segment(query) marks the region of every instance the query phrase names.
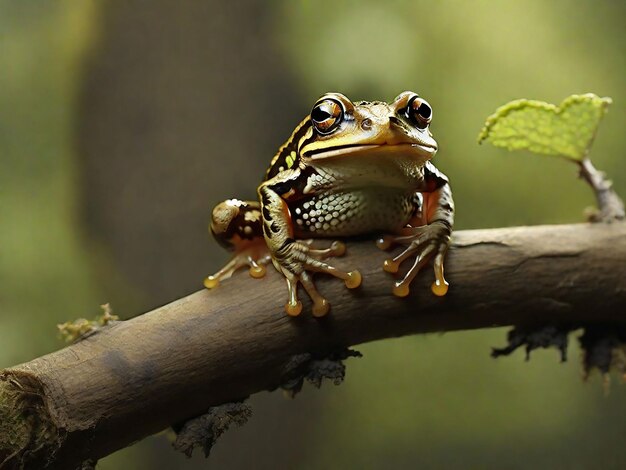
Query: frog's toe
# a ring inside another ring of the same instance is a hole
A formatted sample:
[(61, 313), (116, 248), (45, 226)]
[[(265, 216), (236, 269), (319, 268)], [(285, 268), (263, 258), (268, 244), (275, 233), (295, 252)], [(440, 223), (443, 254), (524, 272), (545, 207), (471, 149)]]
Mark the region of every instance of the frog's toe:
[(220, 270), (213, 274), (205, 278), (203, 284), (208, 289), (212, 289), (219, 286), (220, 282), (223, 280), (230, 278), (235, 271), (245, 265), (244, 260), (240, 256), (236, 255), (224, 266)]
[(339, 241), (333, 241), (329, 248), (323, 249), (308, 248), (308, 255), (317, 259), (326, 259), (332, 257), (340, 257), (344, 255), (346, 251), (346, 247), (344, 243)]
[(254, 278), (257, 279), (264, 277), (266, 274), (266, 270), (265, 266), (271, 259), (268, 254), (268, 257), (263, 259), (257, 260), (251, 259), (253, 258), (248, 258), (249, 271), (249, 275)]
[(310, 274), (305, 271), (300, 275), (300, 281), (313, 303), (312, 312), (315, 317), (323, 317), (329, 312), (330, 306), (329, 302), (325, 298), (321, 296), (317, 290)]
[(397, 237), (390, 235), (386, 235), (379, 237), (376, 241), (376, 246), (380, 249), (385, 251), (391, 248), (395, 243), (395, 238)]
[(330, 306), (329, 302), (319, 294), (317, 290), (310, 274), (305, 271), (298, 276), (289, 274), (286, 278), (288, 290), (288, 301), (285, 308), (286, 313), (291, 316), (299, 316), (302, 310), (302, 304), (297, 295), (297, 287), (299, 281), (313, 302), (312, 312), (315, 317), (320, 317), (324, 316), (329, 312)]
[(406, 297), (410, 291), (410, 284), (422, 268), (434, 257), (434, 268), (435, 280), (431, 287), (431, 291), (438, 296), (443, 296), (447, 293), (449, 285), (444, 276), (444, 259), (449, 243), (449, 229), (432, 224), (428, 226), (411, 228), (412, 234), (406, 234), (388, 237), (392, 242), (406, 245), (405, 249), (395, 257), (385, 260), (383, 264), (383, 270), (390, 273), (397, 273), (401, 264), (409, 258), (414, 257), (413, 263), (402, 279), (394, 283), (393, 294), (400, 297)]
[(343, 280), (347, 288), (352, 289), (359, 287), (363, 278), (358, 270), (349, 271), (345, 271), (337, 268), (319, 260), (313, 258), (309, 258), (303, 263), (305, 268), (311, 271), (326, 273)]
[[(394, 296), (404, 297), (408, 295), (410, 291), (410, 284), (422, 268), (429, 260), (436, 247), (429, 245), (415, 257), (413, 264), (405, 275), (402, 280), (395, 282), (393, 289)], [(396, 259), (400, 258), (400, 261), (393, 265), (398, 271), (396, 266), (415, 252), (415, 249), (407, 249), (397, 257), (392, 260), (385, 260), (393, 263)]]
[(293, 280), (287, 278), (287, 283), (289, 296), (289, 300), (285, 306), (286, 313), (291, 316), (298, 316), (302, 310), (302, 304), (297, 295), (297, 283), (301, 283), (312, 302), (312, 314), (316, 317), (322, 317), (328, 314), (330, 307), (330, 303), (319, 292), (316, 287), (311, 274), (304, 270), (299, 276), (295, 276)]
[(297, 316), (301, 314), (302, 308), (302, 303), (298, 300), (297, 293), (297, 285), (298, 281), (296, 275), (290, 275), (286, 274), (286, 279), (288, 290), (288, 296), (289, 296), (287, 304), (285, 305), (285, 309), (286, 313), (290, 316)]
[(406, 227), (401, 230), (399, 234), (395, 235), (386, 234), (376, 239), (376, 246), (382, 250), (388, 250), (396, 245), (405, 245), (410, 244), (415, 240), (426, 233), (429, 227), (426, 224), (425, 226), (411, 227)]
[[(408, 246), (399, 254), (393, 258), (386, 259), (383, 264), (383, 270), (390, 273), (397, 273), (401, 264), (406, 260), (417, 253), (418, 253), (418, 259), (423, 258), (427, 251), (433, 251), (428, 247), (433, 247), (433, 245), (428, 245), (429, 240), (424, 240), (422, 236), (408, 238), (404, 236), (394, 237), (394, 243), (402, 243)], [(423, 264), (419, 264), (419, 268), (421, 268)]]
[(207, 289), (212, 289), (218, 286), (220, 281), (219, 277), (217, 277), (214, 275), (209, 275), (204, 279), (203, 284)]
[(235, 271), (247, 266), (249, 269), (249, 275), (254, 278), (259, 279), (266, 275), (266, 265), (271, 261), (271, 257), (266, 249), (254, 247), (236, 253), (230, 261), (221, 269), (212, 275), (208, 276), (204, 281), (204, 286), (209, 289), (217, 287), (221, 281), (225, 280), (231, 277)]
[(342, 256), (346, 253), (346, 248), (344, 243), (337, 241), (333, 241), (329, 248), (323, 249), (317, 249), (311, 248), (306, 245), (298, 244), (295, 245), (292, 257), (298, 261), (303, 271), (310, 271), (326, 273), (343, 280), (347, 287), (351, 289), (358, 287), (361, 283), (362, 278), (359, 272), (355, 270), (351, 271), (345, 271), (335, 267), (323, 261), (328, 258)]
[(444, 276), (444, 259), (449, 245), (440, 245), (439, 250), (436, 256), (435, 255), (434, 266), (435, 280), (431, 286), (431, 291), (437, 296), (445, 296), (447, 293), (449, 285)]
[(325, 316), (330, 311), (330, 304), (318, 291), (313, 280), (312, 272), (326, 273), (343, 280), (346, 286), (351, 289), (358, 287), (363, 279), (358, 271), (345, 271), (337, 268), (323, 261), (324, 259), (334, 256), (342, 256), (345, 252), (345, 245), (340, 242), (333, 242), (328, 249), (314, 249), (305, 244), (294, 244), (289, 261), (285, 261), (285, 265), (290, 265), (299, 275), (283, 267), (280, 269), (286, 277), (289, 295), (289, 300), (285, 307), (287, 314), (294, 316), (299, 315), (302, 309), (302, 305), (297, 296), (297, 284), (301, 283), (313, 303), (312, 314), (317, 317)]

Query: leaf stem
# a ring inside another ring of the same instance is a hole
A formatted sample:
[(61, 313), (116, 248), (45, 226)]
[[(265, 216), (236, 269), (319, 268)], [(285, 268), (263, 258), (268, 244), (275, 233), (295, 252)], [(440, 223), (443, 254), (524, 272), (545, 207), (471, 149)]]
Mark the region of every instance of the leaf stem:
[(605, 174), (594, 167), (589, 157), (585, 157), (578, 162), (580, 169), (580, 176), (591, 186), (595, 193), (599, 211), (591, 216), (591, 220), (595, 222), (605, 222), (609, 223), (618, 220), (623, 220), (625, 216), (624, 204), (622, 200), (612, 188), (612, 182), (606, 178)]

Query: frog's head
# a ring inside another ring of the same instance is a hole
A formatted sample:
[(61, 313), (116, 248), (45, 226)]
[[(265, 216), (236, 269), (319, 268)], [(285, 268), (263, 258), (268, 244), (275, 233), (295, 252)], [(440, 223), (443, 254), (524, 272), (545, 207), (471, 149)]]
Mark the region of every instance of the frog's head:
[(405, 156), (409, 155), (420, 161), (430, 160), (436, 152), (438, 146), (429, 129), (432, 118), (432, 109), (428, 102), (413, 92), (408, 91), (401, 93), (392, 103), (364, 101), (354, 103), (341, 93), (327, 93), (316, 102), (310, 114), (311, 129), (299, 143), (298, 150), (300, 155), (307, 159), (316, 160), (375, 152), (381, 154), (401, 152)]

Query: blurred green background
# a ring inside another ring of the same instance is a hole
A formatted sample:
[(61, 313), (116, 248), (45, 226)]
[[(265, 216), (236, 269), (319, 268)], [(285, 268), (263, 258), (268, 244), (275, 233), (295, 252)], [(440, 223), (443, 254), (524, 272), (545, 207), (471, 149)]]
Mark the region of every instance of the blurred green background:
[[(582, 209), (594, 203), (590, 190), (576, 178), (575, 167), (561, 160), (476, 145), (476, 136), (486, 116), (508, 100), (525, 97), (558, 103), (569, 94), (592, 92), (615, 99), (592, 151), (594, 162), (614, 179), (617, 192), (626, 195), (626, 49), (626, 3), (607, 1), (347, 1), (197, 2), (0, 0), (0, 367), (10, 366), (61, 347), (54, 325), (69, 319), (98, 315), (98, 305), (108, 301), (124, 319), (198, 289), (202, 278), (227, 258), (205, 232), (210, 208), (221, 199), (251, 196), (274, 152), (321, 93), (339, 90), (354, 99), (391, 99), (406, 88), (420, 92), (434, 107), (433, 131), (441, 148), (434, 163), (451, 178), (457, 209), (457, 229), (582, 221)], [(569, 363), (560, 366), (556, 351), (537, 352), (527, 364), (521, 353), (496, 361), (489, 358), (489, 346), (505, 344), (505, 329), (396, 339), (361, 346), (365, 359), (350, 360), (345, 385), (305, 391), (293, 402), (268, 392), (251, 398), (255, 414), (249, 424), (222, 437), (208, 463), (198, 455), (189, 460), (170, 449), (167, 434), (156, 435), (103, 460), (98, 469), (218, 468), (546, 468), (626, 468), (626, 389), (615, 381), (606, 397), (598, 379), (581, 382), (577, 344), (572, 344)]]

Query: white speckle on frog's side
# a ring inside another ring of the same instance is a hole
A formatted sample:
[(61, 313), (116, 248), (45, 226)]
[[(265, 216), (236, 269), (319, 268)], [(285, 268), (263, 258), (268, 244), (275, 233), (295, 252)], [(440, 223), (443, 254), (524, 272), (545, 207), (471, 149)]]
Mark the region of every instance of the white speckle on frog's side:
[(229, 206), (236, 207), (240, 207), (245, 204), (245, 202), (238, 199), (229, 199), (224, 202), (224, 203)]
[(319, 192), (319, 190), (325, 187), (330, 187), (337, 180), (332, 174), (327, 172), (320, 168), (317, 168), (318, 173), (310, 175), (307, 179), (307, 181), (302, 193), (307, 194), (315, 192)]
[(257, 210), (253, 210), (245, 212), (244, 216), (244, 220), (250, 222), (254, 222), (260, 220), (261, 216), (261, 212)]
[(310, 176), (307, 180), (307, 182), (303, 190), (304, 195), (305, 194), (308, 194), (313, 191), (314, 187), (314, 181), (315, 181), (313, 176)]
[(296, 214), (300, 215), (301, 213), (301, 208), (297, 207), (299, 208), (296, 208), (295, 213), (296, 211)]
[[(304, 202), (300, 202), (298, 207), (303, 221), (302, 228), (327, 236), (349, 236), (355, 234), (388, 229), (393, 230), (406, 223), (412, 212), (414, 196), (410, 196), (403, 192), (384, 192), (373, 194), (366, 192), (352, 191), (348, 193), (319, 194)], [(297, 207), (293, 211), (298, 214)]]
[(245, 226), (244, 229), (244, 233), (249, 236), (253, 234), (253, 230), (252, 227), (248, 226)]

